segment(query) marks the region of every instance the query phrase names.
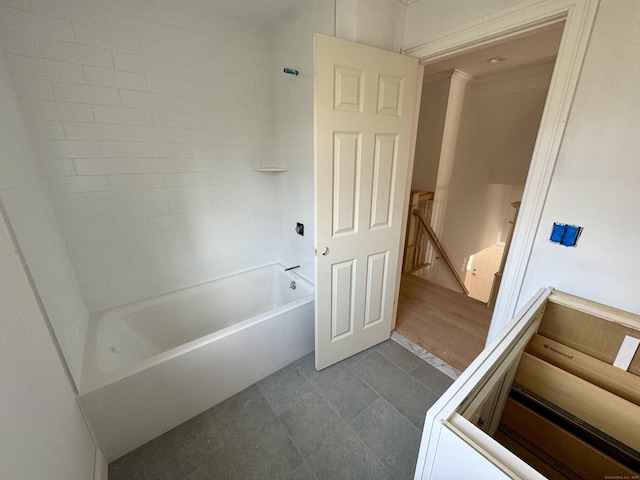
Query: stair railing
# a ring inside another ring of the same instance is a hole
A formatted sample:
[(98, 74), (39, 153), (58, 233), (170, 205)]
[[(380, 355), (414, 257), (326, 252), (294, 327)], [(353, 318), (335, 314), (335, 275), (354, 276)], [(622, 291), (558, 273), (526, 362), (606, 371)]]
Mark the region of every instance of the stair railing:
[(418, 220), (420, 225), (428, 235), (433, 245), (439, 253), (441, 257), (445, 262), (455, 279), (463, 293), (467, 295), (469, 292), (462, 279), (453, 265), (449, 256), (444, 247), (438, 238), (435, 232), (422, 212), (415, 208), (412, 213)]
[(412, 211), (417, 209), (422, 212), (425, 218), (429, 218), (432, 205), (432, 201), (434, 197), (434, 193), (415, 190), (411, 190), (408, 224), (405, 245), (405, 252), (403, 264), (403, 272), (411, 273), (429, 266), (430, 265), (424, 262), (424, 235), (423, 231), (419, 226), (417, 219), (412, 215)]

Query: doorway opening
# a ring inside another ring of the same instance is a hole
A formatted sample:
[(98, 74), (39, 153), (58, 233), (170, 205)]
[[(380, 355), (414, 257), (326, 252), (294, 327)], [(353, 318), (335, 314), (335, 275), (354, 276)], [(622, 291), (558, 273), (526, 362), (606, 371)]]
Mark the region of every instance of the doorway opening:
[(562, 22), (464, 54), (425, 65), (411, 190), (412, 190), (396, 326), (396, 331), (458, 369), (463, 371), (484, 347), (530, 164), (564, 27)]

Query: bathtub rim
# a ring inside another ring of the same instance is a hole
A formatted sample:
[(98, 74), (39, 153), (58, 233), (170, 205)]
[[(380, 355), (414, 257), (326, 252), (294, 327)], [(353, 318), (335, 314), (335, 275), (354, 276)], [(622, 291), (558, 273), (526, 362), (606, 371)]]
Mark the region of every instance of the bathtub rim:
[(269, 267), (282, 267), (282, 273), (295, 279), (300, 279), (307, 283), (315, 293), (315, 282), (295, 271), (283, 271), (287, 267), (280, 262), (274, 262), (265, 264), (216, 277), (200, 282), (187, 285), (183, 287), (148, 297), (103, 309), (90, 313), (89, 320), (91, 322), (98, 319), (108, 313), (117, 310), (127, 310), (139, 304), (147, 303), (151, 303), (165, 296), (176, 295), (187, 290), (193, 289), (197, 289), (213, 282), (220, 281), (236, 276), (241, 275)]
[(120, 305), (117, 305), (94, 312), (89, 315), (89, 322), (97, 320), (104, 315), (117, 310), (118, 311), (129, 313), (138, 309), (137, 307), (153, 306), (156, 301), (163, 297), (176, 296), (188, 290), (193, 290), (203, 289), (207, 284), (242, 275), (271, 267), (282, 267), (282, 273), (294, 280), (301, 280), (307, 283), (310, 289), (315, 292), (315, 284), (305, 276), (293, 271), (283, 271), (287, 267), (279, 262), (275, 262), (250, 268), (200, 282), (191, 284), (183, 287), (156, 295)]
[[(248, 318), (239, 322), (177, 346), (136, 363), (131, 368), (121, 371), (101, 375), (98, 380), (90, 383), (88, 388), (84, 388), (82, 378), (79, 387), (78, 396), (99, 390), (123, 379), (153, 367), (167, 362), (173, 358), (190, 352), (237, 332), (242, 331), (282, 313), (288, 312), (314, 301), (315, 297), (314, 284), (302, 275), (288, 271), (282, 271), (284, 275), (294, 279), (301, 279), (308, 283), (313, 292), (300, 298)], [(192, 288), (204, 286), (209, 283), (240, 275), (264, 268), (275, 266), (284, 268), (283, 264), (277, 262), (249, 269), (220, 277), (145, 299), (104, 310), (95, 313), (90, 316), (91, 321), (97, 321), (105, 314), (123, 308), (132, 308), (135, 304), (151, 302), (165, 296), (179, 293)]]

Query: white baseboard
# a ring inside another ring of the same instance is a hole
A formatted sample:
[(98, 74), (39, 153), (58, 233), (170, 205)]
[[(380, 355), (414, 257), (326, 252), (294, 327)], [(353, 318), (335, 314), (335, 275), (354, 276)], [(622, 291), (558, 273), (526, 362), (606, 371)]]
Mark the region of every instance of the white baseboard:
[(96, 449), (95, 453), (94, 476), (94, 480), (108, 480), (108, 463), (105, 456), (100, 449)]

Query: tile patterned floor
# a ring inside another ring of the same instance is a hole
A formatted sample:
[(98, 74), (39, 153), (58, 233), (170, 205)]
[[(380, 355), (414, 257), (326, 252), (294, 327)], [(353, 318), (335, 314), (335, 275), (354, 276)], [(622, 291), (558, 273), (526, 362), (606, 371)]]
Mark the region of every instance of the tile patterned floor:
[(412, 479), (426, 411), (454, 380), (395, 341), (390, 340), (319, 372), (314, 369), (313, 354), (304, 357), (227, 400), (124, 456), (109, 465), (109, 480), (162, 480), (259, 479), (263, 480), (352, 479)]

